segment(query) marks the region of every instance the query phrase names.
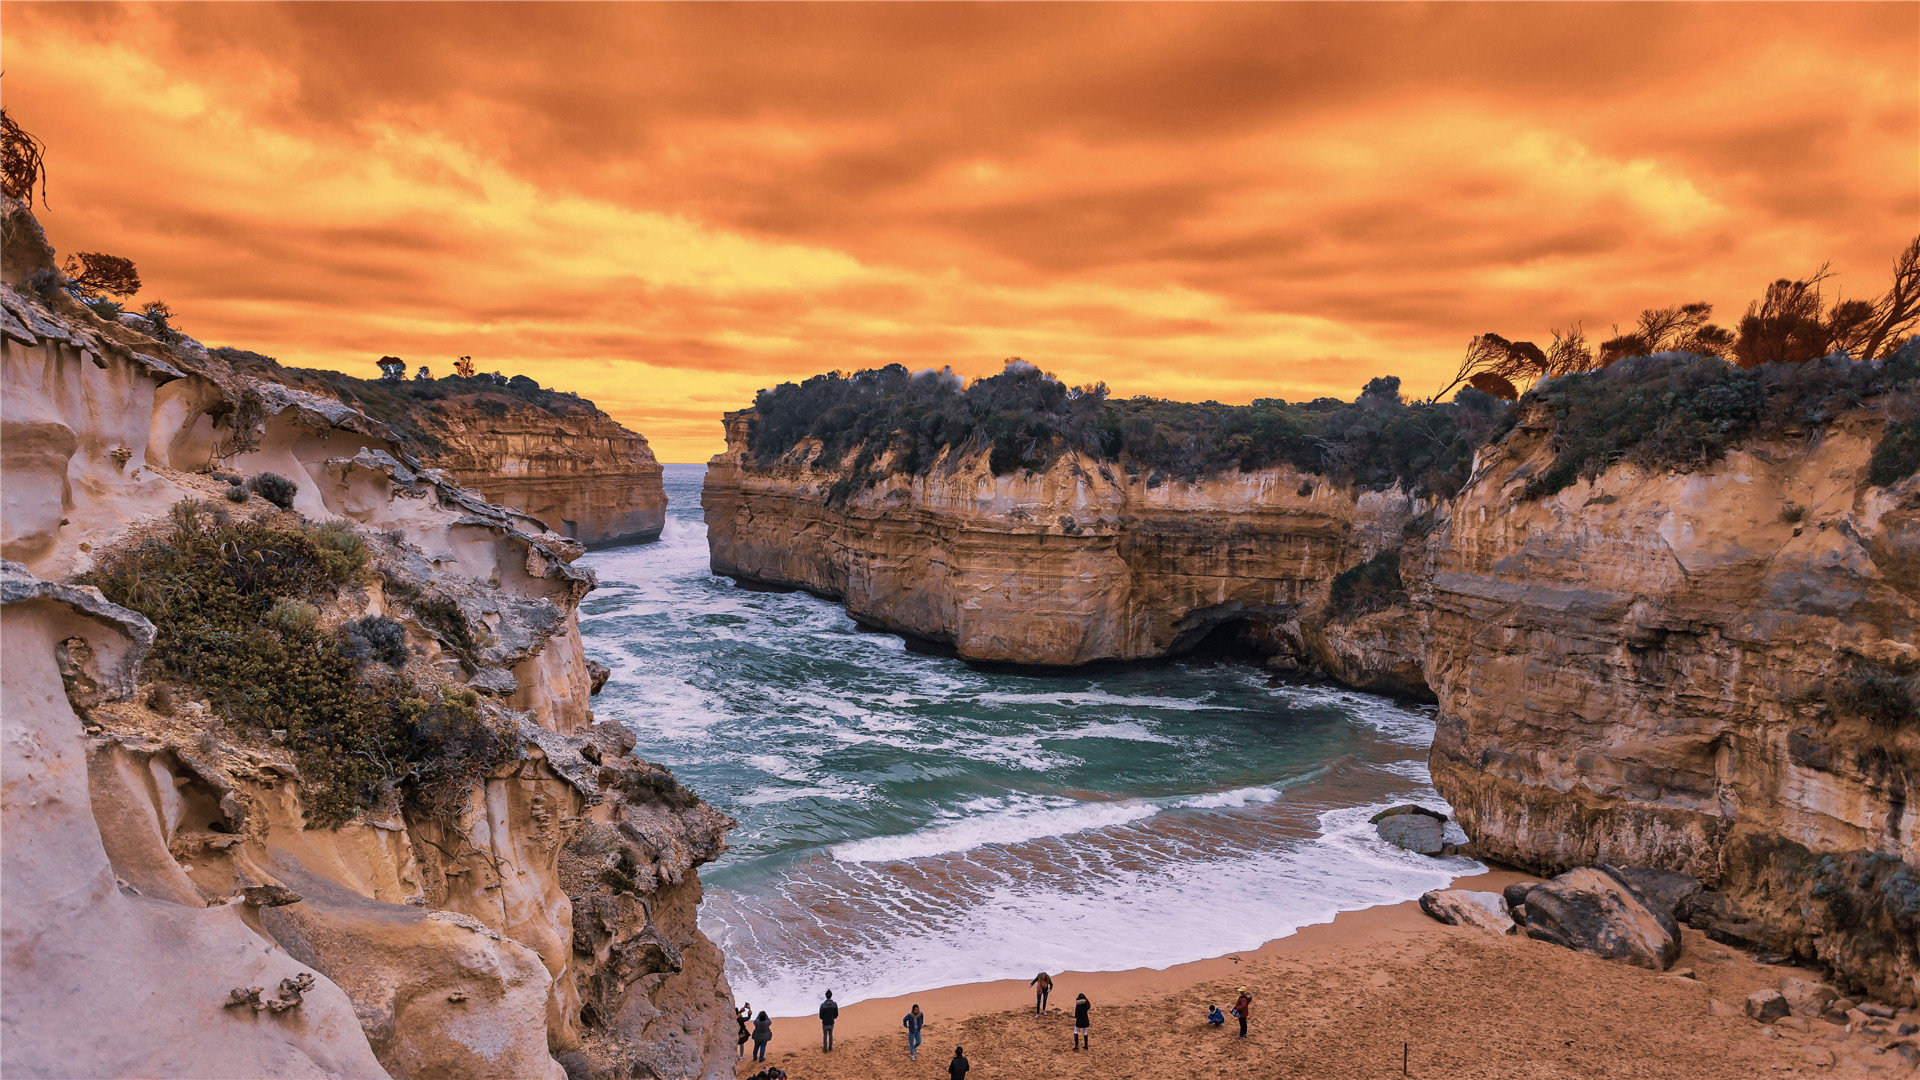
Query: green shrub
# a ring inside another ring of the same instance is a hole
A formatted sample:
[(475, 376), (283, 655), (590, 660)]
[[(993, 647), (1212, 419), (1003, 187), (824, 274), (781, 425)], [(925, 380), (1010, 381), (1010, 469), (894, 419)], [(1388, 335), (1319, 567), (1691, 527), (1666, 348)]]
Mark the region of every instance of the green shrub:
[(246, 503), (250, 497), (249, 491), (243, 486), (239, 484), (230, 484), (224, 493), (227, 500), (234, 503)]
[(402, 667), (408, 659), (404, 628), (397, 622), (384, 616), (372, 615), (344, 624), (340, 629), (340, 648), (344, 654), (355, 660), (373, 659), (394, 667)]
[(371, 552), (365, 541), (353, 527), (345, 522), (334, 521), (317, 523), (303, 523), (300, 528), (314, 544), (326, 568), (329, 580), (343, 584), (353, 581), (370, 560)]
[(1837, 715), (1863, 719), (1876, 728), (1892, 731), (1908, 728), (1920, 728), (1920, 662), (1900, 661), (1885, 663), (1858, 656), (1848, 658), (1846, 666), (1827, 688), (1827, 701)]
[(285, 510), (290, 510), (298, 490), (297, 485), (292, 481), (273, 472), (263, 472), (253, 477), (248, 485), (253, 492), (269, 502)]
[(1869, 483), (1879, 486), (1890, 486), (1900, 482), (1920, 471), (1920, 416), (1907, 421), (1889, 423), (1869, 463), (1867, 478)]
[(471, 657), (478, 645), (467, 620), (456, 601), (436, 593), (422, 593), (406, 599), (419, 620), (445, 644), (456, 652)]
[(205, 521), (200, 504), (189, 500), (174, 507), (172, 533), (108, 555), (83, 581), (152, 620), (159, 633), (145, 663), (150, 673), (196, 689), (233, 722), (258, 730), (285, 729), (305, 781), (303, 797), (311, 824), (339, 825), (398, 784), (412, 804), (438, 810), (455, 805), (462, 783), (512, 756), (514, 736), (487, 726), (471, 691), (434, 692), (392, 673), (364, 670), (305, 614), (330, 600), (359, 567), (329, 544), (333, 531), (317, 527), (280, 528), (267, 523)]
[(284, 634), (309, 634), (317, 627), (319, 619), (319, 609), (313, 604), (301, 600), (283, 597), (275, 601), (272, 607), (268, 609), (265, 618), (268, 625)]

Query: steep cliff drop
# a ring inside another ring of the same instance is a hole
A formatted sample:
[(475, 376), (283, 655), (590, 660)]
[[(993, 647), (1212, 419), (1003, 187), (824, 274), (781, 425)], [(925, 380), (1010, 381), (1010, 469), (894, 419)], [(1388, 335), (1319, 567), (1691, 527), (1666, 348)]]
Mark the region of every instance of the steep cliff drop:
[(803, 589), (840, 601), (863, 623), (951, 647), (967, 660), (1058, 666), (1178, 655), (1209, 641), (1243, 648), (1283, 667), (1319, 666), (1358, 688), (1423, 698), (1417, 625), (1328, 610), (1329, 587), (1336, 575), (1406, 543), (1410, 527), (1432, 504), (1398, 490), (1366, 491), (1286, 467), (1211, 475), (1195, 482), (1163, 481), (1076, 456), (1062, 456), (1041, 472), (995, 476), (981, 453), (917, 476), (890, 472), (871, 486), (841, 494), (847, 463), (815, 461), (815, 447), (803, 445), (776, 462), (755, 461), (747, 445), (750, 409), (726, 416), (727, 450), (711, 460), (702, 497), (715, 573), (750, 582)]
[(732, 1009), (718, 951), (697, 929), (698, 866), (719, 856), (731, 821), (687, 792), (664, 769), (634, 758), (626, 730), (593, 722), (589, 699), (604, 676), (582, 654), (575, 611), (595, 580), (570, 564), (582, 547), (420, 465), (395, 431), (338, 401), (252, 376), (184, 338), (164, 342), (94, 316), (63, 291), (19, 288), (53, 263), (37, 225), (17, 203), (4, 207), (8, 266), (0, 301), (0, 436), (6, 473), (0, 625), (4, 638), (4, 983), (0, 990), (0, 1071), (10, 1076), (717, 1077), (732, 1075)]
[(1484, 455), (1482, 471), (1431, 538), (1428, 679), (1442, 702), (1431, 767), (1435, 782), (1485, 855), (1545, 873), (1596, 863), (1655, 866), (1690, 873), (1716, 889), (1692, 920), (1713, 933), (1824, 962), (1878, 999), (1912, 1003), (1920, 992), (1920, 716), (1913, 715), (1911, 680), (1920, 641), (1920, 476), (1879, 487), (1865, 478), (1884, 424), (1871, 408), (1844, 414), (1816, 438), (1754, 442), (1707, 470), (1676, 474), (1616, 465), (1593, 481), (1533, 502), (1520, 494), (1553, 456), (1545, 419), (1537, 417)]
[[(1920, 779), (1920, 475), (1871, 478), (1897, 396), (1913, 392), (1916, 346), (1892, 361), (1902, 372), (1822, 361), (1765, 376), (1768, 415), (1817, 417), (1676, 468), (1644, 467), (1619, 460), (1543, 499), (1532, 494), (1560, 446), (1547, 409), (1526, 406), (1515, 428), (1479, 453), (1465, 487), (1437, 505), (1393, 490), (1365, 491), (1286, 466), (1145, 483), (1122, 462), (1063, 453), (1042, 468), (993, 474), (982, 452), (910, 472), (870, 458), (830, 461), (809, 441), (770, 461), (751, 453), (752, 409), (727, 415), (728, 450), (713, 460), (703, 495), (715, 573), (839, 598), (861, 622), (947, 644), (966, 659), (1052, 665), (1170, 655), (1209, 634), (1232, 633), (1277, 667), (1311, 667), (1357, 688), (1439, 698), (1432, 776), (1482, 855), (1546, 873), (1600, 862), (1684, 871), (1708, 886), (1683, 915), (1720, 939), (1824, 962), (1846, 986), (1895, 1003), (1920, 1000)], [(1600, 385), (1630, 386), (1631, 364)]]

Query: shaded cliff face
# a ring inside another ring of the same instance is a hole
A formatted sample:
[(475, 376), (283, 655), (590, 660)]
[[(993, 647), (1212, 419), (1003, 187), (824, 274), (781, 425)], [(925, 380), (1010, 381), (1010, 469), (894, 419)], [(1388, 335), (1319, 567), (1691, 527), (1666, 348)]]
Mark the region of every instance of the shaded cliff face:
[(1385, 655), (1403, 644), (1380, 644), (1371, 674), (1360, 654), (1327, 644), (1325, 600), (1332, 577), (1383, 549), (1401, 545), (1407, 524), (1427, 507), (1399, 492), (1361, 492), (1285, 467), (1156, 484), (1080, 457), (1062, 457), (1042, 472), (993, 476), (983, 454), (918, 476), (895, 474), (836, 503), (832, 496), (842, 470), (812, 467), (806, 445), (775, 462), (758, 464), (746, 453), (746, 413), (728, 414), (728, 450), (710, 463), (702, 498), (715, 573), (756, 582), (801, 588), (843, 601), (853, 616), (871, 625), (949, 645), (965, 659), (1047, 665), (1154, 658), (1188, 651), (1214, 634), (1293, 662), (1354, 663), (1353, 681), (1388, 688), (1406, 673)]
[[(552, 1077), (571, 1075), (717, 1077), (732, 1071), (731, 1004), (718, 953), (697, 929), (698, 866), (721, 853), (730, 819), (693, 799), (662, 769), (631, 757), (631, 735), (590, 715), (596, 674), (580, 650), (575, 610), (594, 578), (570, 565), (582, 548), (413, 460), (392, 430), (335, 400), (259, 379), (187, 342), (164, 344), (94, 318), (59, 296), (49, 305), (8, 288), (0, 290), (0, 438), (6, 471), (0, 625), (6, 645), (0, 815), (4, 815), (5, 971), (0, 987), (0, 1069), (10, 1075)], [(369, 552), (365, 573), (314, 611), (322, 625), (381, 615), (403, 629), (407, 664), (394, 676), (450, 701), (465, 696), (488, 730), (505, 737), (505, 757), (423, 804), (391, 792), (338, 828), (315, 828), (309, 810), (315, 789), (285, 735), (235, 724), (191, 681), (170, 680), (168, 701), (155, 704), (154, 624), (70, 579), (120, 552), (165, 541), (169, 517), (187, 497), (203, 501), (202, 520), (227, 512), (294, 529), (316, 520), (343, 524)], [(298, 486), (291, 510), (226, 503), (213, 469), (280, 473)]]
[(1920, 641), (1920, 478), (1877, 488), (1863, 478), (1883, 425), (1864, 411), (1841, 419), (1816, 440), (1751, 444), (1701, 473), (1652, 475), (1624, 466), (1537, 503), (1518, 500), (1518, 489), (1551, 458), (1546, 431), (1524, 427), (1485, 455), (1477, 482), (1460, 496), (1431, 545), (1427, 677), (1442, 703), (1431, 767), (1437, 784), (1482, 852), (1546, 872), (1598, 861), (1682, 869), (1725, 891), (1764, 941), (1831, 963), (1842, 976), (1886, 999), (1913, 1000), (1920, 896), (1912, 866), (1920, 860), (1920, 727), (1896, 705)]

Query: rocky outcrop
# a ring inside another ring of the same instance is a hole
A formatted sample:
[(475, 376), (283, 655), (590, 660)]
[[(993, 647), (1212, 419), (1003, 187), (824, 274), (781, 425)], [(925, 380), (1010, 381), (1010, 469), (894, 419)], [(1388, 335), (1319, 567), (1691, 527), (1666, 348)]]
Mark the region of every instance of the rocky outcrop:
[[(581, 654), (575, 610), (594, 578), (571, 564), (583, 548), (524, 513), (494, 505), (413, 457), (391, 427), (329, 397), (262, 380), (188, 341), (161, 342), (94, 318), (62, 294), (46, 298), (0, 288), (0, 444), (7, 454), (0, 623), (5, 638), (3, 782), (5, 949), (0, 991), (0, 1071), (10, 1076), (550, 1077), (573, 1076), (719, 1077), (731, 1074), (731, 1005), (717, 950), (697, 930), (698, 866), (721, 853), (730, 819), (693, 799), (662, 769), (633, 757), (631, 735), (590, 715), (594, 670)], [(466, 692), (505, 756), (425, 802), (390, 793), (336, 828), (311, 823), (314, 787), (280, 736), (231, 723), (189, 683), (149, 684), (154, 625), (71, 580), (112, 552), (157, 543), (168, 516), (226, 514), (220, 471), (281, 473), (296, 485), (291, 512), (253, 503), (232, 513), (346, 528), (368, 552), (367, 574), (314, 613), (326, 625), (376, 615), (404, 630), (407, 682), (451, 700)]]
[(1681, 945), (1679, 929), (1673, 918), (1650, 909), (1623, 881), (1601, 868), (1579, 868), (1527, 890), (1521, 923), (1530, 937), (1612, 960), (1621, 960), (1658, 971), (1665, 971), (1679, 956)]
[(591, 548), (657, 540), (664, 524), (666, 503), (660, 468), (645, 438), (619, 424), (587, 402), (551, 402), (537, 409), (508, 395), (471, 392), (433, 403), (437, 447), (422, 455), (423, 462), (440, 469), (487, 500), (522, 510)]
[(1428, 505), (1397, 491), (1363, 492), (1285, 467), (1185, 481), (1129, 473), (1122, 467), (1066, 456), (1039, 473), (992, 474), (984, 454), (941, 463), (924, 475), (891, 474), (847, 492), (845, 463), (815, 463), (815, 445), (804, 443), (778, 462), (755, 462), (746, 447), (748, 412), (727, 417), (728, 450), (711, 461), (702, 495), (714, 572), (746, 581), (803, 589), (838, 600), (862, 623), (948, 646), (968, 660), (1059, 666), (1177, 655), (1212, 640), (1249, 648), (1289, 666), (1325, 665), (1353, 684), (1387, 690), (1424, 691), (1407, 679), (1406, 635), (1379, 623), (1332, 617), (1323, 609), (1334, 575), (1404, 542), (1407, 527)]
[(1518, 492), (1552, 455), (1548, 433), (1537, 417), (1492, 449), (1429, 543), (1431, 613), (1426, 674), (1441, 703), (1431, 772), (1479, 852), (1546, 874), (1599, 862), (1656, 867), (1695, 876), (1714, 892), (1687, 902), (1696, 925), (1833, 965), (1842, 980), (1883, 998), (1913, 1002), (1920, 973), (1920, 823), (1920, 725), (1897, 714), (1920, 637), (1920, 477), (1878, 488), (1863, 479), (1882, 421), (1863, 409), (1831, 423), (1816, 438), (1745, 446), (1708, 470), (1651, 474), (1624, 464), (1550, 498), (1527, 502)]

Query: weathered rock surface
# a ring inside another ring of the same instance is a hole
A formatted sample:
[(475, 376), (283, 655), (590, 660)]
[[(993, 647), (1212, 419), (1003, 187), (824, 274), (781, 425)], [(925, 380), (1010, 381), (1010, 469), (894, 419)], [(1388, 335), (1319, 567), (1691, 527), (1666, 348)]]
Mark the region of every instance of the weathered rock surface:
[(1780, 990), (1794, 1015), (1813, 1017), (1821, 1015), (1838, 997), (1838, 992), (1829, 984), (1791, 977), (1782, 980)]
[(1529, 936), (1607, 959), (1622, 960), (1661, 972), (1669, 968), (1680, 953), (1679, 929), (1672, 920), (1646, 907), (1626, 885), (1600, 869), (1582, 868), (1568, 872), (1527, 891), (1523, 924)]
[(799, 588), (838, 600), (862, 623), (950, 646), (966, 659), (1052, 666), (1159, 657), (1191, 650), (1212, 634), (1256, 651), (1335, 671), (1349, 685), (1423, 695), (1413, 672), (1419, 634), (1384, 622), (1332, 618), (1322, 610), (1333, 575), (1403, 542), (1406, 524), (1429, 507), (1399, 492), (1362, 492), (1287, 468), (1217, 475), (1193, 483), (1127, 474), (1123, 467), (1064, 457), (1043, 473), (993, 476), (984, 456), (939, 464), (927, 476), (892, 475), (839, 501), (833, 490), (844, 475), (839, 463), (816, 464), (807, 443), (777, 462), (756, 462), (745, 447), (750, 413), (729, 413), (727, 451), (710, 462), (702, 497), (714, 573), (748, 581)]
[(1745, 1007), (1746, 1014), (1751, 1018), (1761, 1023), (1773, 1023), (1789, 1015), (1788, 1002), (1778, 990), (1764, 989), (1750, 994), (1746, 1000)]
[[(561, 1077), (555, 1052), (576, 1055), (586, 1076), (722, 1077), (732, 1073), (731, 1001), (717, 951), (697, 930), (698, 866), (721, 853), (731, 820), (688, 797), (666, 771), (633, 758), (630, 733), (593, 722), (588, 695), (596, 676), (580, 647), (575, 610), (594, 578), (571, 564), (582, 546), (420, 464), (391, 428), (325, 397), (261, 381), (188, 343), (163, 344), (57, 296), (52, 303), (0, 288), (0, 439), (7, 471), (0, 632), (6, 637), (0, 799), (6, 913), (0, 991), (0, 1071), (9, 1076)], [(336, 829), (307, 828), (300, 769), (275, 742), (230, 730), (205, 702), (187, 698), (158, 711), (137, 681), (153, 627), (89, 590), (61, 583), (189, 497), (219, 500), (213, 467), (292, 478), (299, 514), (354, 525), (375, 556), (373, 579), (343, 592), (331, 617), (396, 616), (406, 631), (410, 676), (455, 689), (474, 679), (495, 693), (479, 706), (518, 737), (510, 762), (473, 780), (465, 801), (423, 812), (390, 799)], [(443, 614), (433, 623), (418, 608), (429, 593)]]
[(1501, 934), (1514, 934), (1518, 928), (1509, 912), (1505, 899), (1499, 893), (1452, 889), (1429, 891), (1421, 896), (1419, 902), (1423, 911), (1440, 922), (1452, 925), (1476, 927)]
[(1381, 811), (1370, 819), (1380, 838), (1401, 848), (1425, 855), (1439, 855), (1445, 846), (1445, 815), (1410, 803)]
[(1833, 965), (1846, 985), (1913, 1002), (1920, 973), (1920, 825), (1909, 808), (1920, 804), (1920, 727), (1883, 725), (1830, 705), (1850, 671), (1890, 671), (1915, 659), (1920, 635), (1920, 478), (1874, 488), (1862, 476), (1883, 425), (1874, 411), (1841, 416), (1812, 440), (1748, 445), (1701, 472), (1652, 474), (1624, 465), (1539, 502), (1519, 499), (1520, 487), (1550, 459), (1550, 436), (1531, 420), (1482, 455), (1478, 472), (1429, 539), (1431, 616), (1427, 676), (1442, 705), (1431, 764), (1434, 781), (1481, 852), (1543, 874), (1598, 863), (1659, 868), (1691, 875), (1717, 892), (1691, 901), (1724, 936)]

